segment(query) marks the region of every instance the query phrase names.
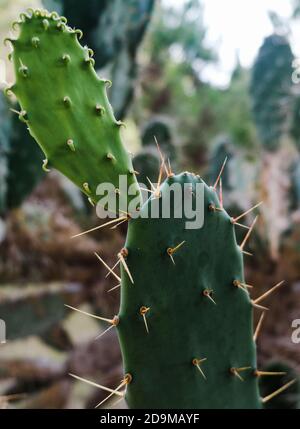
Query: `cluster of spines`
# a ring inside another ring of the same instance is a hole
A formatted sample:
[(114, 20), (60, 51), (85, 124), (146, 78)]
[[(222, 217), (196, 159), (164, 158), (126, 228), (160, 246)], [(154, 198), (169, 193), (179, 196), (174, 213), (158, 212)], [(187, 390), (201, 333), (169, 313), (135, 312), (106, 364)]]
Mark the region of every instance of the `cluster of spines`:
[[(281, 372), (262, 371), (251, 365), (246, 366), (234, 367), (228, 365), (227, 371), (229, 375), (236, 377), (239, 381), (244, 381), (243, 373), (257, 378), (267, 376), (278, 376), (284, 374)], [(97, 254), (95, 254), (108, 271), (108, 275), (112, 274), (120, 283), (109, 291), (121, 287), (121, 278), (113, 271), (120, 262), (133, 285), (134, 283), (133, 277), (126, 262), (129, 252), (129, 248), (122, 248), (118, 255), (118, 261), (113, 267), (109, 267), (101, 257)], [(114, 395), (120, 396), (120, 401), (125, 395), (128, 384), (133, 380), (133, 374), (126, 374), (120, 385), (114, 390), (105, 388), (105, 387), (72, 374), (70, 375), (75, 378), (110, 392), (109, 396), (98, 405), (99, 406)], [(285, 282), (282, 281), (254, 300), (249, 299), (250, 304), (255, 308), (264, 310), (259, 320), (253, 335), (253, 341), (256, 342), (265, 316), (265, 311), (269, 309), (258, 304), (261, 301), (266, 298), (277, 289)], [(243, 241), (238, 247), (242, 253), (249, 254), (243, 250), (257, 221), (257, 215), (250, 227), (239, 223), (238, 221), (261, 204), (260, 203), (235, 218), (229, 218), (232, 225), (240, 226), (248, 230)], [(214, 185), (209, 188), (216, 192), (218, 185), (220, 190), (218, 196), (220, 203), (219, 208), (213, 201), (208, 205), (207, 210), (212, 213), (223, 212), (222, 183), (221, 175), (225, 166), (226, 160), (225, 160), (219, 175)], [(148, 334), (151, 327), (149, 324), (149, 316), (151, 313), (151, 307), (144, 305), (137, 309), (137, 317), (140, 317), (145, 329), (145, 333)], [(203, 356), (192, 356), (189, 364), (195, 367), (205, 381), (207, 378), (203, 363), (207, 362), (208, 358)], [(71, 309), (78, 311), (89, 316), (98, 318), (105, 322), (109, 323), (110, 327), (100, 334), (97, 338), (103, 335), (109, 330), (120, 325), (120, 315), (115, 316), (111, 319), (102, 318), (71, 307)], [(279, 389), (267, 396), (261, 399), (262, 404), (267, 402), (291, 386), (297, 380), (291, 380)], [(232, 280), (232, 286), (245, 292), (249, 296), (249, 290), (252, 286), (239, 279)], [(172, 247), (168, 247), (164, 250), (170, 258), (173, 264), (176, 264), (173, 255), (185, 244), (185, 240)], [(206, 298), (215, 305), (217, 304), (214, 298), (212, 289), (204, 288), (202, 292), (203, 297)], [(160, 173), (158, 180), (157, 188), (152, 183), (153, 189), (153, 198), (161, 198), (160, 187), (161, 175)], [(130, 219), (130, 214), (109, 222), (99, 227), (100, 228), (116, 222), (124, 222)], [(167, 177), (171, 179), (174, 175), (170, 167), (166, 169)], [(200, 176), (192, 175), (202, 180)], [(123, 392), (119, 391), (124, 388)], [(190, 173), (183, 173), (187, 175)]]

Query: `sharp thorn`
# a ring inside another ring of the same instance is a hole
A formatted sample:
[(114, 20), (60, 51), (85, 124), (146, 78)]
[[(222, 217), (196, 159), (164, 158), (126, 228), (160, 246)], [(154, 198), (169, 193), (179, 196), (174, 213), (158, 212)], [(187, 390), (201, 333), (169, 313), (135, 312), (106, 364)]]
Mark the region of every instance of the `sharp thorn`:
[(264, 202), (260, 202), (254, 206), (243, 213), (237, 217), (232, 219), (232, 222), (235, 223), (243, 217), (245, 216), (252, 211), (261, 205)]
[(258, 377), (263, 376), (278, 376), (285, 375), (288, 373), (284, 372), (267, 371), (254, 370), (254, 375)]
[(243, 250), (250, 236), (257, 221), (258, 217), (259, 216), (256, 216), (246, 235), (241, 245), (240, 244), (240, 249)]
[(129, 375), (130, 374), (126, 375), (119, 386), (114, 390), (103, 400), (98, 404), (97, 404), (95, 408), (97, 408), (99, 407), (111, 397), (115, 394), (118, 394), (124, 396), (124, 393), (120, 393), (119, 390), (121, 389), (129, 383), (130, 383), (131, 379), (131, 375), (129, 380)]
[[(70, 376), (80, 381), (82, 381), (92, 386), (100, 389), (111, 393), (115, 391), (111, 389), (96, 383), (78, 376), (71, 373), (69, 373)], [(123, 396), (120, 392), (114, 393), (119, 396)]]
[(127, 264), (122, 254), (121, 253), (120, 251), (118, 255), (118, 256), (120, 260), (121, 264), (122, 264), (132, 284), (134, 284), (134, 281)]
[(254, 304), (257, 304), (267, 297), (277, 289), (284, 284), (284, 281), (282, 281), (278, 283), (277, 284), (262, 295), (258, 298), (253, 301)]
[(264, 311), (261, 315), (256, 327), (253, 337), (253, 341), (256, 342), (262, 326), (263, 321), (265, 316), (265, 312)]
[(226, 157), (228, 156), (226, 156), (221, 168), (221, 169), (215, 183), (213, 187), (213, 188), (215, 191), (220, 180), (224, 169), (228, 158)]
[(95, 255), (109, 271), (118, 281), (119, 282), (121, 282), (121, 278), (110, 268), (100, 256), (97, 252), (94, 252)]
[(109, 331), (117, 325), (112, 325), (110, 326), (94, 338), (96, 339), (94, 340), (97, 340), (107, 333)]
[(269, 309), (263, 306), (257, 304), (252, 300), (251, 299), (252, 306), (256, 308), (261, 310), (268, 311)]
[(223, 207), (223, 193), (222, 182), (222, 178), (220, 178), (220, 184), (219, 191), (219, 195), (220, 205), (222, 209)]
[(121, 287), (121, 284), (119, 284), (113, 287), (107, 291), (109, 293), (118, 288)]
[(110, 271), (108, 271), (108, 272), (105, 276), (105, 278), (108, 278), (111, 273), (111, 272), (112, 271), (119, 265), (120, 261), (120, 259), (117, 260), (117, 261), (111, 269), (112, 270)]
[(71, 239), (76, 238), (85, 234), (87, 234), (94, 231), (102, 228), (106, 226), (110, 225), (114, 223), (119, 222), (126, 219), (127, 221), (127, 217), (123, 216), (120, 217), (116, 219), (114, 219), (99, 226), (92, 228), (88, 230), (75, 235), (71, 237)]
[(146, 315), (150, 309), (150, 307), (142, 306), (140, 309), (140, 313), (143, 318), (144, 323), (145, 325), (146, 331), (149, 335), (149, 331), (147, 322)]
[(87, 316), (98, 319), (99, 320), (104, 321), (113, 325), (116, 326), (117, 322), (116, 324), (115, 318), (113, 319), (104, 318), (81, 310), (72, 306), (65, 304), (64, 304), (66, 307), (70, 309), (78, 312)]
[(197, 367), (197, 369), (198, 369), (205, 380), (207, 379), (200, 365), (203, 362), (207, 360), (207, 358), (198, 359), (194, 358), (192, 361), (193, 365)]
[(250, 227), (237, 222), (235, 222), (234, 225), (239, 226), (245, 229), (249, 230), (250, 228)]
[(269, 395), (261, 399), (263, 404), (267, 403), (267, 402), (287, 389), (297, 381), (297, 379), (294, 379), (284, 385), (280, 388), (275, 391)]

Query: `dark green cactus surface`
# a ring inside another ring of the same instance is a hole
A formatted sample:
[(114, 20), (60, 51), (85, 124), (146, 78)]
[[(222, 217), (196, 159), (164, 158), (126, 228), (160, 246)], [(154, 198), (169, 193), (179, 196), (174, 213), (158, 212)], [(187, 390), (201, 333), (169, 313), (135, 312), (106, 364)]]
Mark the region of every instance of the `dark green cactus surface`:
[(292, 80), (293, 67), (292, 69), (293, 55), (289, 43), (286, 37), (278, 34), (273, 34), (265, 38), (265, 39), (260, 49), (253, 68), (250, 90), (253, 103), (253, 115), (263, 147), (267, 150), (272, 151), (277, 149), (280, 142), (280, 138), (291, 131), (290, 116), (293, 109), (293, 105), (291, 93), (293, 83)]
[(155, 183), (157, 181), (159, 168), (160, 168), (160, 158), (155, 147), (151, 147), (147, 148), (144, 148), (132, 159), (134, 168), (138, 173), (138, 180), (140, 184), (142, 184), (148, 188), (150, 188), (150, 185), (147, 179), (148, 177), (151, 182)]
[[(123, 356), (125, 373), (131, 373), (132, 381), (127, 387), (127, 402), (131, 408), (261, 408), (257, 377), (253, 374), (256, 367), (256, 349), (252, 336), (252, 304), (247, 291), (234, 285), (236, 279), (244, 283), (243, 256), (235, 238), (235, 226), (226, 212), (212, 209), (220, 205), (215, 191), (205, 185), (204, 210), (204, 226), (199, 229), (185, 229), (186, 218), (178, 219), (130, 219), (126, 246), (128, 253), (126, 261), (134, 281), (133, 285), (124, 269), (122, 273), (122, 293), (118, 329)], [(161, 186), (162, 199), (168, 182), (188, 183), (192, 188), (203, 180), (188, 172), (170, 178)], [(150, 205), (159, 204), (160, 200), (151, 198), (141, 209), (142, 213), (148, 210)], [(184, 241), (183, 245), (173, 255), (175, 266), (168, 251)], [(246, 368), (239, 373), (243, 381), (234, 372), (233, 368)], [(207, 359), (199, 364), (203, 374), (196, 365), (194, 359)], [(140, 311), (145, 306), (144, 316)], [(147, 323), (147, 333), (144, 317)]]
[(99, 183), (106, 182), (112, 183), (118, 188), (119, 175), (126, 175), (129, 187), (132, 183), (138, 193), (137, 183), (132, 168), (131, 159), (121, 142), (120, 135), (121, 123), (116, 120), (106, 94), (107, 81), (99, 78), (94, 70), (91, 50), (81, 46), (77, 39), (82, 32), (74, 30), (67, 26), (64, 18), (54, 13), (50, 14), (46, 11), (35, 11), (32, 15), (22, 14), (19, 22), (20, 32), (18, 39), (11, 41), (14, 49), (12, 55), (17, 80), (10, 90), (16, 95), (21, 107), (21, 118), (26, 122), (31, 134), (43, 149), (46, 157), (44, 164), (45, 170), (55, 167), (75, 183), (94, 202), (99, 201), (95, 191)]
[(42, 170), (43, 154), (41, 150), (27, 131), (25, 126), (18, 118), (15, 114), (12, 119), (12, 128), (10, 136), (10, 150), (8, 156), (7, 198), (7, 208), (11, 209), (19, 206), (23, 201), (32, 191), (46, 173)]
[(142, 138), (142, 144), (144, 147), (155, 146), (155, 138), (159, 143), (160, 147), (166, 158), (170, 159), (173, 164), (177, 157), (176, 148), (173, 141), (171, 126), (164, 118), (157, 117), (147, 123), (143, 131)]

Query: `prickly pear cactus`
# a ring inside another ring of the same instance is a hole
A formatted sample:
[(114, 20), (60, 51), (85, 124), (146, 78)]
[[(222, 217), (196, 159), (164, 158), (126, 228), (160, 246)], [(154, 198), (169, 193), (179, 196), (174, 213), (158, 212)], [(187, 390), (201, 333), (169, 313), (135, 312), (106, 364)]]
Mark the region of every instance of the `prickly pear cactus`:
[[(204, 184), (204, 226), (199, 229), (185, 229), (186, 218), (176, 219), (132, 219), (129, 223), (128, 235), (125, 247), (126, 261), (134, 281), (133, 285), (125, 270), (122, 274), (121, 301), (118, 329), (126, 372), (131, 374), (132, 380), (127, 387), (127, 402), (131, 408), (260, 408), (258, 381), (253, 372), (256, 367), (256, 350), (252, 335), (252, 304), (246, 289), (236, 286), (244, 281), (242, 252), (235, 240), (235, 227), (226, 211), (214, 210), (221, 205), (214, 190)], [(186, 183), (191, 187), (190, 199), (197, 183), (203, 183), (199, 176), (183, 173), (169, 178), (161, 189), (162, 199), (166, 191), (166, 184), (178, 183), (183, 187)], [(159, 204), (160, 199), (151, 199), (142, 207), (142, 215), (152, 205)], [(182, 242), (180, 249), (172, 251)]]
[(149, 178), (152, 183), (156, 182), (160, 165), (160, 159), (155, 148), (151, 147), (152, 148), (143, 148), (133, 159), (133, 164), (135, 171), (139, 172), (138, 177), (139, 183), (143, 184), (149, 188), (150, 186), (148, 180)]
[(42, 152), (27, 131), (25, 126), (18, 118), (18, 114), (11, 112), (15, 110), (15, 105), (10, 103), (5, 99), (4, 94), (0, 93), (0, 168), (0, 213), (4, 215), (11, 209), (19, 206), (30, 193), (43, 176), (45, 174), (41, 168), (42, 162), (44, 158)]
[(15, 114), (12, 119), (12, 128), (10, 136), (10, 148), (8, 156), (7, 196), (7, 208), (10, 209), (20, 206), (24, 199), (28, 196), (43, 177), (45, 173), (41, 167), (44, 158), (43, 153), (29, 134), (24, 124), (19, 121), (18, 117)]
[(11, 126), (10, 117), (8, 109), (8, 105), (3, 94), (0, 94), (0, 214), (4, 214), (7, 208), (6, 202), (7, 192), (7, 185), (8, 165), (7, 158), (9, 150), (9, 138), (11, 130)]
[[(220, 170), (225, 159), (227, 159), (227, 167), (230, 164), (230, 160), (234, 155), (234, 149), (230, 137), (226, 135), (219, 135), (212, 144), (210, 159), (209, 170), (208, 175), (210, 180), (213, 181), (218, 174)], [(227, 190), (230, 191), (232, 190), (232, 182), (229, 174), (228, 167), (226, 168), (222, 175), (222, 181), (223, 191)]]
[(290, 192), (289, 196), (290, 208), (292, 211), (296, 211), (300, 209), (300, 158), (298, 158), (291, 166), (289, 173), (290, 173), (291, 179), (291, 185)]
[[(252, 332), (252, 308), (264, 309), (258, 303), (268, 295), (269, 291), (254, 301), (250, 298), (244, 278), (243, 265), (244, 246), (255, 223), (250, 227), (241, 245), (236, 244), (235, 226), (243, 226), (237, 222), (250, 211), (232, 219), (223, 208), (222, 198), (218, 198), (216, 190), (220, 174), (214, 187), (208, 187), (200, 177), (190, 173), (175, 175), (166, 167), (168, 177), (161, 186), (160, 180), (151, 197), (141, 208), (141, 216), (135, 218), (129, 214), (126, 219), (129, 223), (126, 245), (118, 254), (121, 270), (121, 305), (119, 314), (111, 320), (84, 313), (108, 323), (118, 331), (126, 375), (119, 387), (111, 392), (106, 400), (114, 394), (123, 395), (119, 390), (125, 386), (127, 403), (133, 408), (261, 408), (262, 402), (259, 395), (255, 339), (259, 330)], [(119, 128), (106, 98), (105, 83), (95, 75), (88, 49), (81, 47), (76, 38), (78, 33), (66, 26), (65, 19), (42, 11), (34, 11), (32, 16), (22, 15), (20, 37), (15, 41), (13, 57), (18, 81), (11, 89), (17, 96), (21, 104), (21, 116), (55, 167), (69, 177), (95, 201), (95, 185), (100, 181), (109, 181), (115, 185), (120, 174), (127, 174), (130, 182), (138, 189), (130, 161), (120, 141)], [(200, 216), (197, 227), (191, 228), (192, 219), (185, 213), (178, 217), (177, 205), (189, 199), (190, 206)], [(170, 216), (164, 217), (163, 202), (168, 192), (168, 185), (178, 185), (177, 200), (170, 198)], [(199, 185), (203, 192), (203, 199), (195, 198)], [(105, 267), (119, 279), (115, 272), (96, 254)], [(282, 282), (272, 288), (277, 289)], [(89, 382), (73, 374), (74, 377)]]
[[(12, 57), (15, 69), (16, 82), (10, 89), (16, 96), (21, 106), (20, 119), (26, 123), (30, 132), (45, 153), (43, 168), (47, 171), (53, 167), (57, 168), (78, 186), (92, 202), (98, 202), (97, 187), (101, 182), (111, 182), (118, 189), (120, 175), (126, 175), (129, 188), (132, 184), (133, 191), (139, 192), (132, 166), (131, 159), (121, 142), (120, 131), (122, 124), (116, 120), (106, 94), (107, 81), (99, 78), (95, 72), (91, 49), (81, 46), (78, 40), (82, 33), (67, 26), (66, 19), (56, 14), (38, 10), (31, 14), (22, 14), (19, 22), (13, 25), (21, 27), (18, 39), (10, 40), (13, 46)], [(120, 194), (120, 200), (125, 196)]]
[(89, 0), (88, 8), (84, 0), (43, 0), (44, 6), (49, 9), (55, 8), (58, 13), (64, 15), (77, 27), (82, 29), (84, 34), (83, 42), (94, 50), (96, 58), (96, 68), (106, 72), (115, 84), (110, 91), (110, 100), (118, 119), (123, 117), (133, 96), (137, 71), (137, 53), (145, 32), (149, 24), (156, 0)]
[(261, 141), (265, 149), (272, 151), (277, 149), (282, 135), (290, 133), (291, 124), (292, 102), (291, 93), (293, 68), (292, 70), (293, 55), (287, 38), (278, 34), (273, 34), (264, 40), (263, 44), (260, 49), (254, 65), (253, 70), (250, 90), (253, 102), (253, 114)]
[(171, 130), (170, 125), (164, 118), (157, 117), (147, 123), (144, 128), (142, 136), (142, 145), (145, 147), (151, 147), (155, 146), (155, 140), (156, 138), (166, 158), (169, 158), (172, 163), (176, 160), (177, 157), (176, 148), (174, 144)]

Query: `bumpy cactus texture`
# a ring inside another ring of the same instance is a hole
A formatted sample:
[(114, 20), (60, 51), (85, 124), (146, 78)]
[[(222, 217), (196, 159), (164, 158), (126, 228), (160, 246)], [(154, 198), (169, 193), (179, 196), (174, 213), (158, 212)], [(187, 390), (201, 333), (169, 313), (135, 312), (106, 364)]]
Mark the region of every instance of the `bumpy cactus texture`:
[[(22, 110), (22, 119), (26, 122), (31, 134), (39, 144), (45, 153), (44, 169), (56, 168), (70, 179), (94, 202), (100, 200), (96, 193), (98, 184), (109, 181), (119, 188), (119, 175), (126, 175), (130, 185), (138, 192), (137, 184), (132, 167), (131, 159), (121, 142), (120, 135), (121, 124), (115, 118), (106, 94), (107, 81), (100, 79), (95, 72), (90, 50), (81, 46), (77, 39), (81, 33), (67, 26), (64, 18), (60, 18), (54, 13), (50, 15), (45, 11), (37, 11), (31, 15), (23, 14), (19, 23), (20, 33), (18, 39), (10, 41), (14, 47), (12, 55), (15, 69), (16, 81), (11, 90), (17, 97)], [(119, 195), (121, 199), (126, 196)]]
[(251, 87), (251, 94), (253, 102), (253, 113), (261, 141), (266, 150), (276, 150), (283, 135), (290, 132), (291, 124), (291, 113), (293, 109), (293, 102), (291, 97), (292, 79), (293, 67), (292, 69), (293, 55), (288, 40), (283, 36), (277, 34), (273, 34), (264, 40), (263, 44), (260, 49), (253, 68)]
[[(142, 216), (157, 205), (159, 217), (129, 218), (127, 241), (119, 256), (122, 262), (121, 306), (118, 318), (113, 319), (119, 335), (125, 370), (127, 374), (126, 399), (131, 408), (261, 408), (261, 402), (258, 390), (258, 378), (255, 374), (256, 364), (256, 347), (253, 339), (252, 324), (253, 303), (244, 285), (243, 253), (236, 240), (234, 223), (226, 211), (222, 209), (215, 188), (208, 187), (199, 176), (187, 172), (176, 176), (170, 173), (160, 190), (160, 197), (152, 196), (141, 208)], [(109, 181), (116, 185), (119, 174), (127, 174), (132, 184), (137, 184), (130, 160), (120, 141), (119, 128), (106, 97), (105, 83), (98, 78), (93, 69), (89, 49), (81, 47), (76, 38), (78, 33), (66, 26), (65, 20), (47, 12), (35, 11), (31, 17), (23, 15), (19, 39), (13, 42), (14, 48), (13, 58), (18, 79), (12, 90), (20, 100), (23, 116), (36, 140), (42, 146), (51, 164), (71, 179), (95, 201), (95, 186), (100, 181)], [(187, 216), (174, 217), (175, 201), (171, 199), (171, 218), (162, 217), (161, 204), (167, 191), (167, 184), (179, 184), (181, 200), (189, 198), (195, 210), (195, 189), (199, 183), (204, 187), (204, 196), (201, 207), (204, 211), (204, 223), (201, 229), (186, 229)]]
[(154, 6), (156, 0), (89, 0), (87, 8), (86, 0), (42, 0), (45, 7), (49, 9), (55, 7), (58, 13), (66, 16), (74, 26), (81, 28), (84, 34), (83, 43), (87, 45), (94, 50), (96, 58), (96, 68), (105, 71), (113, 81), (114, 85), (110, 91), (110, 100), (117, 118), (122, 118), (132, 99), (134, 91), (137, 71), (137, 53), (151, 18)]
[[(131, 408), (260, 408), (258, 381), (253, 372), (256, 367), (256, 351), (252, 336), (252, 305), (247, 291), (234, 286), (234, 280), (244, 282), (242, 253), (236, 242), (234, 227), (227, 213), (210, 210), (212, 204), (219, 208), (219, 202), (214, 190), (205, 185), (205, 195), (204, 199), (205, 215), (204, 227), (197, 229), (185, 229), (184, 223), (188, 219), (131, 219), (125, 247), (129, 252), (126, 261), (134, 280), (132, 285), (126, 271), (122, 273), (120, 321), (117, 327), (123, 355), (125, 371), (132, 375), (132, 381), (127, 387), (127, 402)], [(203, 180), (187, 172), (167, 179), (169, 183), (189, 184), (193, 188)], [(175, 266), (166, 250), (184, 241), (182, 246), (174, 255)], [(250, 367), (241, 373), (244, 381), (232, 373), (231, 368)], [(142, 307), (149, 308), (146, 317), (149, 334), (146, 330), (143, 317), (139, 312)], [(160, 199), (151, 199), (142, 207), (142, 212), (147, 211), (149, 205), (159, 204)], [(207, 359), (200, 364), (206, 379), (193, 362), (194, 359)], [(161, 191), (163, 199), (165, 188), (163, 184)], [(207, 295), (207, 291), (216, 304)]]

